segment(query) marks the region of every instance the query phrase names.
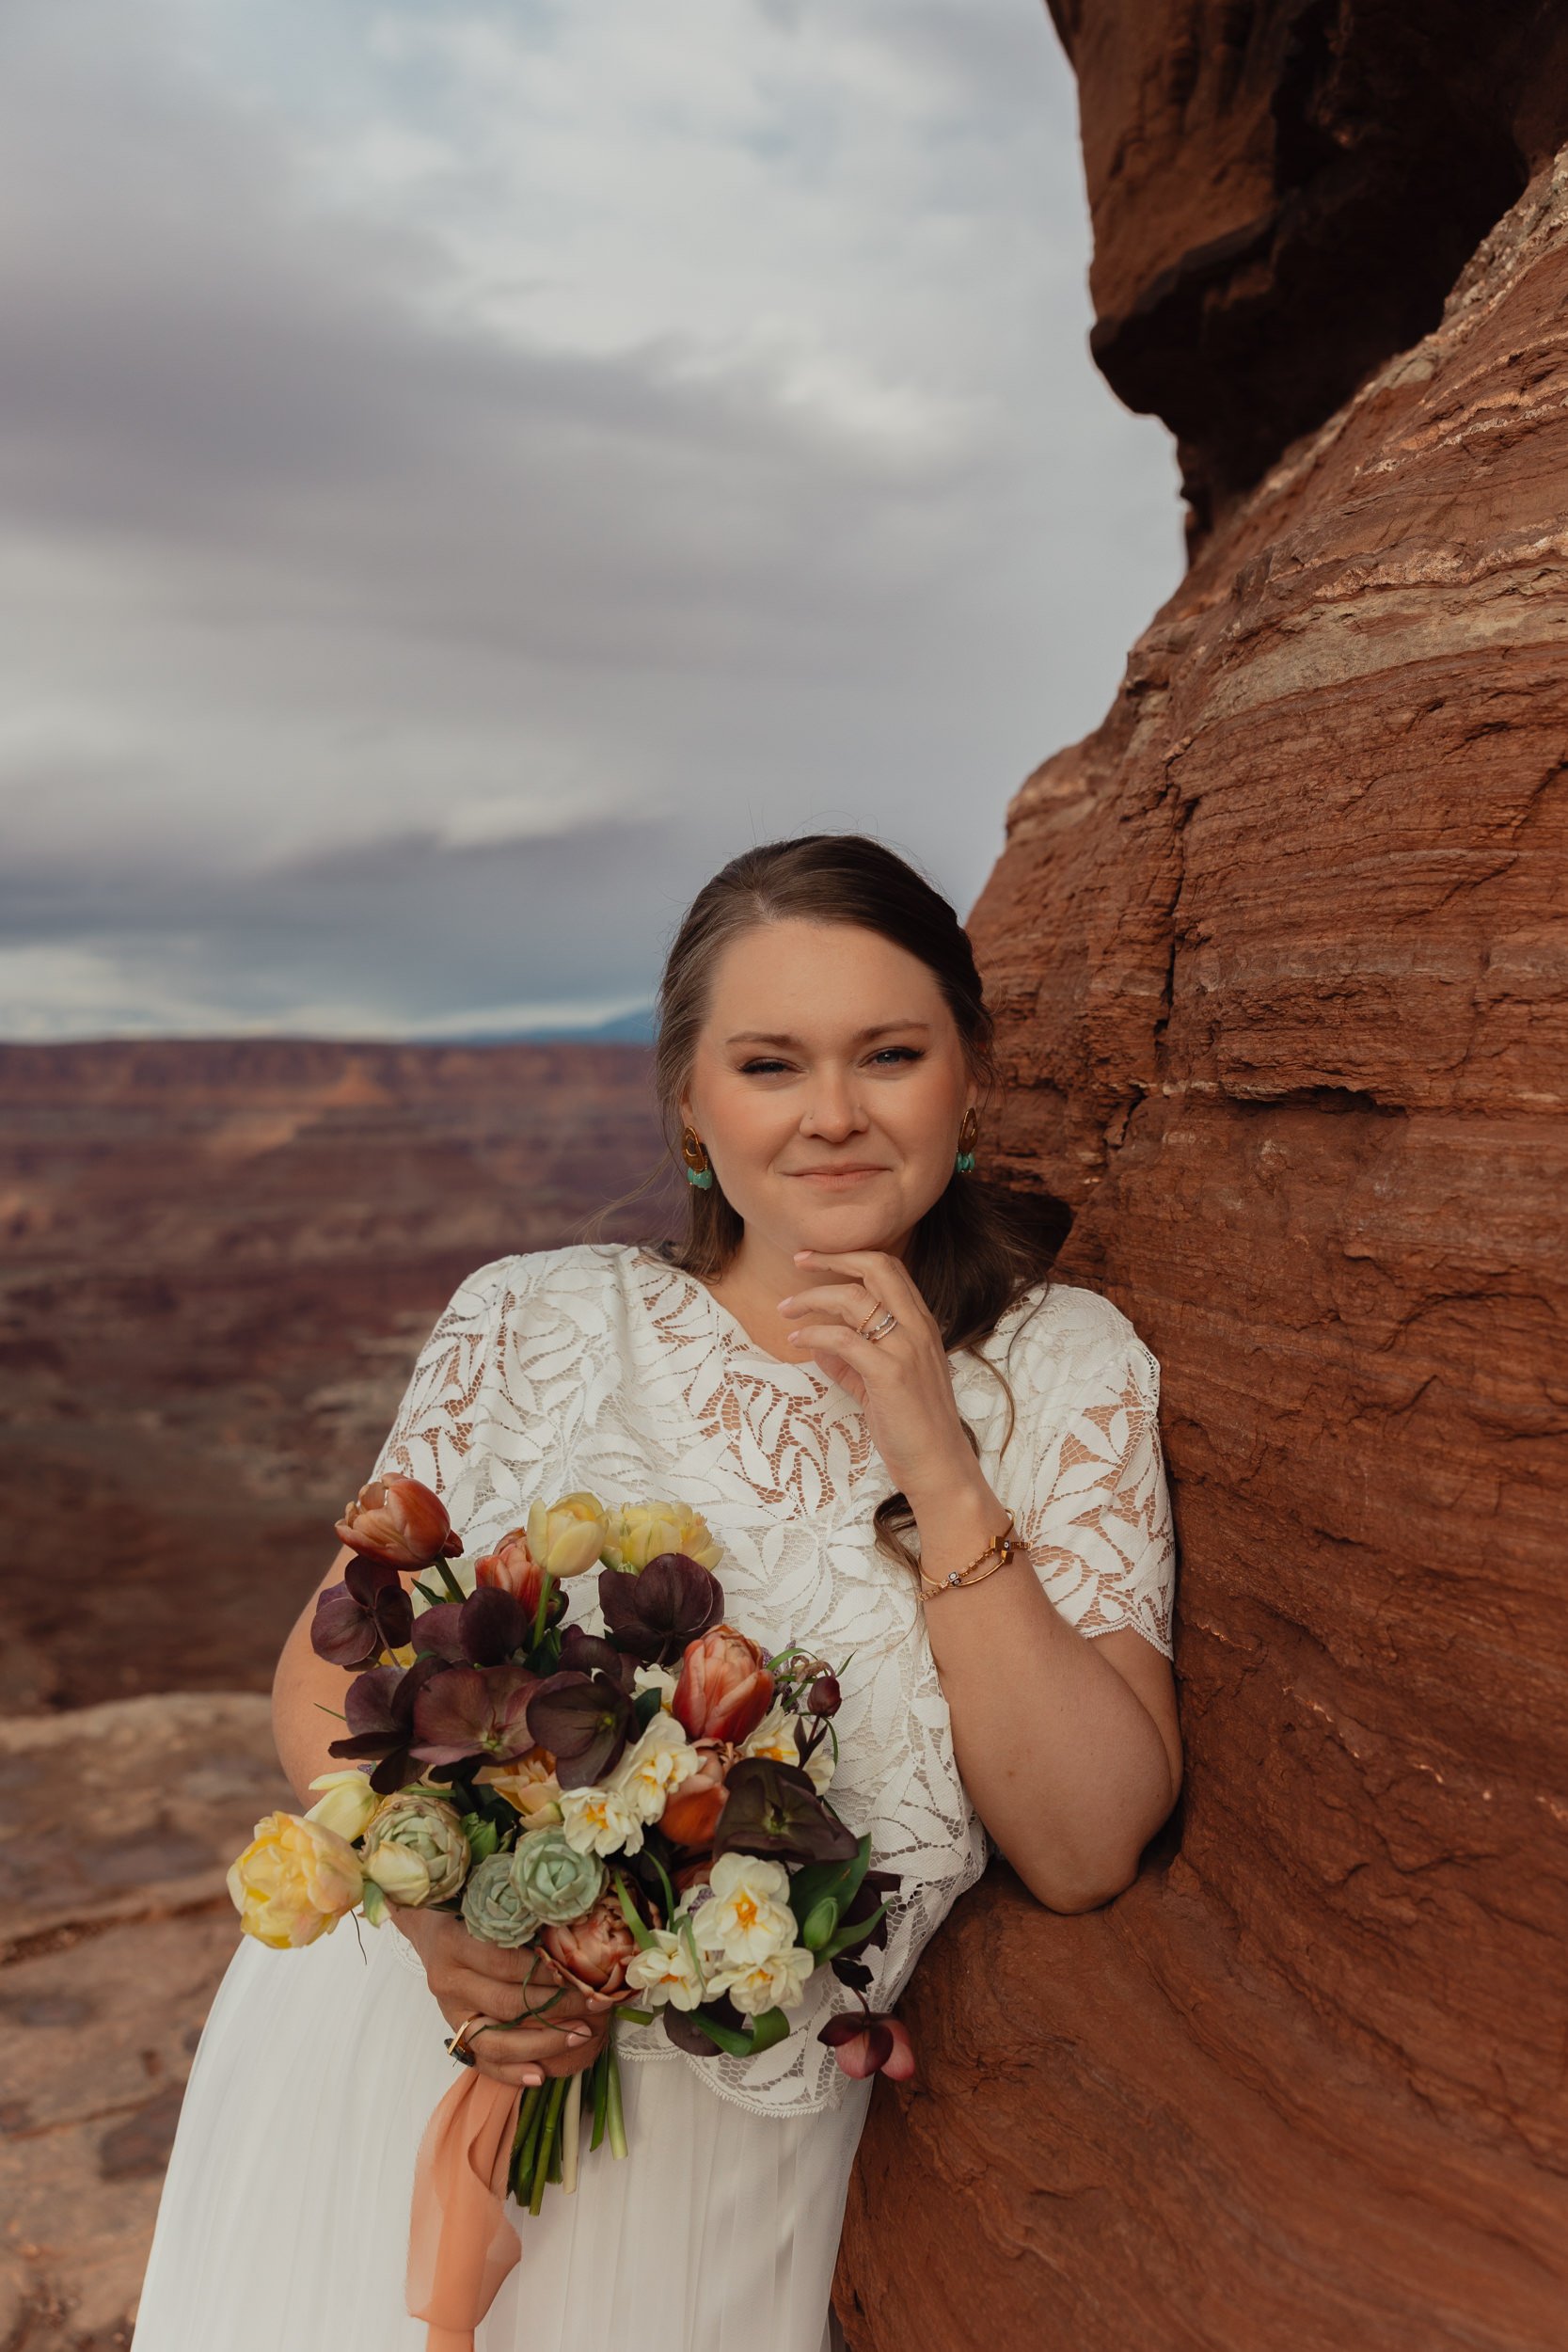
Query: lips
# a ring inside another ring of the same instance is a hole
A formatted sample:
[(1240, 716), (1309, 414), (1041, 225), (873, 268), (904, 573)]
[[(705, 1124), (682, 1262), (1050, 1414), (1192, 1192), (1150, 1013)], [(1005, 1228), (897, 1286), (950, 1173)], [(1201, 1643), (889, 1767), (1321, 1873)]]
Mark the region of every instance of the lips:
[(843, 1166), (830, 1166), (789, 1171), (791, 1175), (801, 1178), (838, 1177), (887, 1172), (880, 1168), (863, 1164), (847, 1164)]

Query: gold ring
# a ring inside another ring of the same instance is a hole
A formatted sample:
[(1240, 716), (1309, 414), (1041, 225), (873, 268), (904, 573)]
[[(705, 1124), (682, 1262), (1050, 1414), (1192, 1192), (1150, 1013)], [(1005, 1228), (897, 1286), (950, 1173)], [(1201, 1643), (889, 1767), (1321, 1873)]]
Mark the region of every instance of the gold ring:
[(474, 2012), (466, 2019), (444, 2044), (448, 2054), (461, 2063), (471, 2066), (475, 2061), (468, 2045), (474, 2031), (495, 2023), (485, 2012)]
[(885, 1311), (880, 1320), (871, 1327), (862, 1328), (861, 1335), (870, 1341), (879, 1341), (896, 1327), (897, 1319), (891, 1310)]

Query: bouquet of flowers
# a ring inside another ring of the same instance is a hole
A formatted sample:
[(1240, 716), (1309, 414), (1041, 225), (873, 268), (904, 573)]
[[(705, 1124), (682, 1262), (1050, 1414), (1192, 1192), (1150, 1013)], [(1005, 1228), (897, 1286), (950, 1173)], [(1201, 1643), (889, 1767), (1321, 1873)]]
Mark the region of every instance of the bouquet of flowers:
[[(676, 1502), (607, 1505), (586, 1491), (538, 1503), (487, 1553), (467, 1560), (439, 1498), (416, 1480), (392, 1474), (365, 1486), (336, 1528), (356, 1557), (317, 1603), (311, 1635), (317, 1654), (355, 1675), (345, 1696), (346, 1736), (331, 1743), (345, 1768), (311, 1782), (320, 1798), (304, 1816), (269, 1815), (228, 1876), (245, 1931), (277, 1948), (305, 1946), (356, 1911), (375, 1926), (399, 1905), (458, 1911), (475, 1937), (548, 1958), (550, 1993), (530, 2014), (544, 2018), (567, 1983), (614, 2003), (604, 2050), (586, 2073), (552, 2078), (521, 2097), (507, 2172), (512, 2196), (537, 2215), (548, 2182), (575, 2188), (585, 2113), (591, 2148), (626, 2153), (614, 2026), (620, 2015), (662, 2027), (678, 2047), (701, 2055), (756, 2053), (784, 2039), (816, 1969), (829, 1965), (860, 2003), (820, 2028), (847, 2074), (913, 2074), (908, 2031), (866, 2003), (872, 1972), (856, 1951), (883, 1943), (895, 1876), (871, 1866), (870, 1838), (847, 1826), (826, 1797), (837, 1758), (838, 1671), (794, 1644), (771, 1653), (724, 1621), (719, 1547), (701, 1517)], [(595, 1567), (603, 1636), (566, 1622), (568, 1583)]]

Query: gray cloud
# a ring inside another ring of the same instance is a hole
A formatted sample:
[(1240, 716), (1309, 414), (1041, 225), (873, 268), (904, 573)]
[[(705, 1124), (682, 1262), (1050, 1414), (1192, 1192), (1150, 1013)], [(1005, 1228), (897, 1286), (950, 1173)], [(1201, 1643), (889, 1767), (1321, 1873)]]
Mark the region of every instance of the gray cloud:
[[(347, 4), (276, 23), (293, 79), (259, 81), (214, 12), (157, 0), (138, 13), (18, 0), (0, 28), (0, 499), (8, 537), (0, 562), (0, 1032), (36, 1036), (180, 1025), (420, 1027), (492, 1006), (608, 1004), (648, 990), (667, 930), (703, 875), (746, 841), (821, 824), (865, 826), (911, 851), (963, 908), (999, 848), (1005, 801), (1031, 760), (1098, 718), (1131, 635), (1176, 578), (1178, 533), (1164, 436), (1117, 410), (1085, 358), (1084, 238), (1067, 70), (1023, 0), (844, 0), (729, 11), (732, 50), (694, 77), (690, 135), (670, 143), (667, 93), (641, 108), (630, 0), (587, 0), (549, 44), (521, 42), (522, 8), (483, 11), (446, 45), (422, 10), (362, 20)], [(515, 87), (534, 109), (523, 185), (505, 132)], [(646, 186), (601, 202), (598, 179), (643, 163)]]

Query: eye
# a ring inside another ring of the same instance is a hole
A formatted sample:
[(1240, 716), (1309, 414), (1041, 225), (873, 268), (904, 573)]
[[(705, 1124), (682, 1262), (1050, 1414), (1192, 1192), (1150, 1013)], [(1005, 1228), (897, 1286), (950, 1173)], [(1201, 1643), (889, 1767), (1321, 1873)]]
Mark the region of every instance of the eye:
[(778, 1060), (752, 1059), (740, 1065), (740, 1074), (758, 1074), (771, 1072), (784, 1068), (784, 1064)]
[(917, 1061), (924, 1057), (923, 1050), (903, 1046), (882, 1049), (873, 1056), (874, 1060), (880, 1061), (889, 1057), (899, 1057), (909, 1061)]

